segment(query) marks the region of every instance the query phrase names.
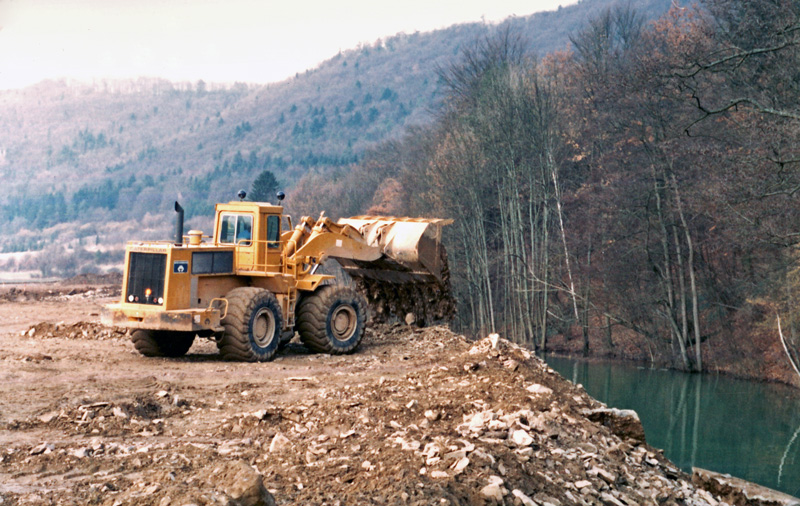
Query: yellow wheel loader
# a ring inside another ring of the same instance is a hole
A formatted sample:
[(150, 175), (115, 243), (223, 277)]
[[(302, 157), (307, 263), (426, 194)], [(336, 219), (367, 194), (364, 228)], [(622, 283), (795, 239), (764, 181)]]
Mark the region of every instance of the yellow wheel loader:
[[(392, 314), (418, 322), (451, 319), (455, 309), (450, 293), (446, 256), (441, 241), (441, 228), (453, 220), (360, 216), (333, 221), (323, 215), (317, 220), (304, 216), (295, 227), (281, 205), (244, 201), (245, 192), (239, 191), (240, 200), (216, 205), (213, 236), (206, 236), (194, 229), (183, 235), (183, 208), (175, 201), (177, 216), (175, 241), (135, 242), (127, 243), (121, 301), (107, 306), (102, 318), (106, 325), (129, 328), (134, 346), (143, 356), (184, 356), (197, 336), (215, 339), (222, 356), (227, 360), (268, 361), (297, 332), (305, 345), (313, 351), (337, 354), (355, 351), (365, 332), (369, 302), (377, 318)], [(316, 272), (327, 258), (335, 258), (356, 283), (356, 288), (335, 284), (335, 276)]]

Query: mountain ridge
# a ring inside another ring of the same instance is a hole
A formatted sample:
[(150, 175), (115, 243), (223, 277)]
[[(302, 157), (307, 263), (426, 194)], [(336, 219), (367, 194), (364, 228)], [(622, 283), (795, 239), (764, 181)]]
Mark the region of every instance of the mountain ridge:
[[(448, 67), (465, 48), (495, 31), (507, 27), (520, 32), (539, 55), (569, 47), (568, 35), (606, 8), (619, 2), (612, 0), (594, 0), (493, 24), (464, 23), (427, 33), (398, 34), (339, 53), (318, 65), (281, 82), (264, 85), (236, 83), (226, 88), (214, 83), (175, 83), (159, 78), (141, 78), (131, 81), (98, 80), (89, 85), (70, 81), (43, 82), (23, 89), (0, 92), (0, 175), (7, 189), (0, 198), (0, 220), (8, 230), (43, 230), (63, 222), (100, 223), (142, 219), (146, 214), (166, 214), (175, 198), (187, 203), (187, 217), (208, 215), (214, 202), (229, 200), (239, 188), (248, 188), (260, 171), (270, 169), (287, 188), (308, 171), (334, 175), (359, 159), (367, 148), (401, 136), (409, 127), (429, 123), (436, 108), (441, 84), (436, 70)], [(637, 6), (648, 18), (655, 18), (669, 7), (669, 0), (650, 0)], [(30, 250), (11, 235), (0, 235), (2, 251)], [(36, 244), (35, 249), (62, 236), (61, 232)]]

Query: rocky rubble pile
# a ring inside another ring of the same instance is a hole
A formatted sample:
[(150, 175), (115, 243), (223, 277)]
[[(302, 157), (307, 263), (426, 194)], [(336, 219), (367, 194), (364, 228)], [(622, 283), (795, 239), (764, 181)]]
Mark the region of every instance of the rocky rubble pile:
[(424, 283), (417, 283), (410, 285), (393, 285), (378, 281), (364, 278), (356, 278), (355, 283), (357, 288), (365, 297), (371, 309), (373, 321), (387, 322), (393, 318), (403, 318), (407, 323), (422, 326), (451, 321), (455, 315), (456, 305), (450, 289), (449, 280), (443, 285), (436, 282)]
[(177, 410), (183, 410), (189, 406), (188, 402), (175, 396), (171, 403), (166, 391), (160, 391), (152, 398), (139, 397), (130, 401), (116, 403), (105, 401), (70, 406), (47, 412), (28, 420), (11, 420), (5, 427), (14, 430), (29, 430), (39, 428), (55, 429), (65, 434), (100, 435), (104, 436), (137, 435), (147, 437), (163, 435), (164, 418), (171, 415)]
[(123, 277), (121, 273), (109, 273), (105, 274), (87, 273), (83, 273), (61, 281), (63, 285), (104, 285), (119, 286), (122, 282)]
[[(724, 505), (717, 497), (693, 485), (687, 476), (646, 443), (635, 413), (607, 409), (525, 350), (495, 335), (474, 343), (442, 327), (418, 329), (397, 325), (369, 333), (360, 351), (348, 357), (305, 355), (300, 360), (324, 374), (271, 378), (284, 368), (281, 356), (271, 364), (237, 364), (223, 367), (262, 368), (264, 383), (229, 384), (225, 390), (154, 390), (147, 396), (76, 404), (34, 417), (6, 430), (16, 431), (18, 443), (0, 449), (0, 478), (28, 484), (31, 477), (41, 477), (38, 490), (0, 489), (6, 504), (205, 505), (495, 505), (548, 506), (593, 505), (633, 506)], [(55, 429), (48, 441), (34, 440), (45, 429)], [(210, 372), (221, 365), (210, 361)]]
[[(321, 394), (328, 402), (311, 402), (297, 410), (270, 416), (251, 415), (273, 431), (267, 453), (256, 461), (264, 468), (267, 481), (283, 492), (275, 495), (289, 504), (518, 504), (526, 506), (601, 504), (622, 506), (669, 504), (715, 505), (720, 503), (706, 491), (694, 488), (689, 477), (638, 438), (642, 429), (637, 420), (608, 424), (612, 427), (639, 426), (631, 433), (614, 434), (608, 426), (587, 419), (601, 412), (605, 420), (630, 417), (625, 413), (614, 413), (590, 398), (582, 389), (568, 383), (524, 349), (493, 336), (464, 349), (466, 342), (443, 342), (438, 358), (427, 371), (415, 371), (399, 379)], [(424, 339), (443, 330), (427, 329), (420, 337)]]
[(100, 286), (60, 286), (53, 288), (51, 284), (43, 287), (33, 286), (12, 286), (5, 288), (0, 288), (0, 301), (11, 302), (21, 302), (44, 301), (48, 300), (63, 301), (75, 299), (92, 299), (104, 297), (114, 297), (120, 295), (120, 289), (118, 285)]
[(53, 338), (76, 339), (97, 340), (120, 339), (128, 339), (127, 329), (117, 328), (111, 328), (95, 322), (80, 321), (73, 324), (41, 322), (28, 328), (20, 332), (21, 336), (29, 338)]

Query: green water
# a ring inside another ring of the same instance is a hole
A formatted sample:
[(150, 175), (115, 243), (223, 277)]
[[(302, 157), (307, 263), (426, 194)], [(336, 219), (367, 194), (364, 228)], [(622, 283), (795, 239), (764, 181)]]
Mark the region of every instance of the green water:
[(590, 395), (612, 407), (635, 410), (640, 416), (649, 444), (664, 450), (666, 456), (686, 471), (698, 467), (729, 474), (796, 496), (800, 496), (800, 391), (787, 387), (732, 379), (715, 375), (686, 374), (673, 371), (647, 369), (606, 363), (592, 363), (548, 356), (546, 362), (560, 374), (574, 383), (582, 384)]

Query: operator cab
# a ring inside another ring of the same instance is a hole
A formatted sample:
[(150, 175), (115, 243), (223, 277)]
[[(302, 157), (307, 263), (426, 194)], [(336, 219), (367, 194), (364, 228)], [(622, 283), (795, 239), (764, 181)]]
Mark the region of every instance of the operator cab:
[[(283, 206), (260, 202), (251, 202), (240, 200), (217, 205), (214, 237), (216, 245), (225, 246), (236, 245), (237, 270), (268, 272), (277, 272), (280, 267), (280, 253), (282, 249), (282, 241), (281, 218), (283, 214)], [(240, 191), (238, 196), (242, 199), (246, 195), (244, 191)], [(277, 197), (282, 200), (283, 195), (281, 191)]]

